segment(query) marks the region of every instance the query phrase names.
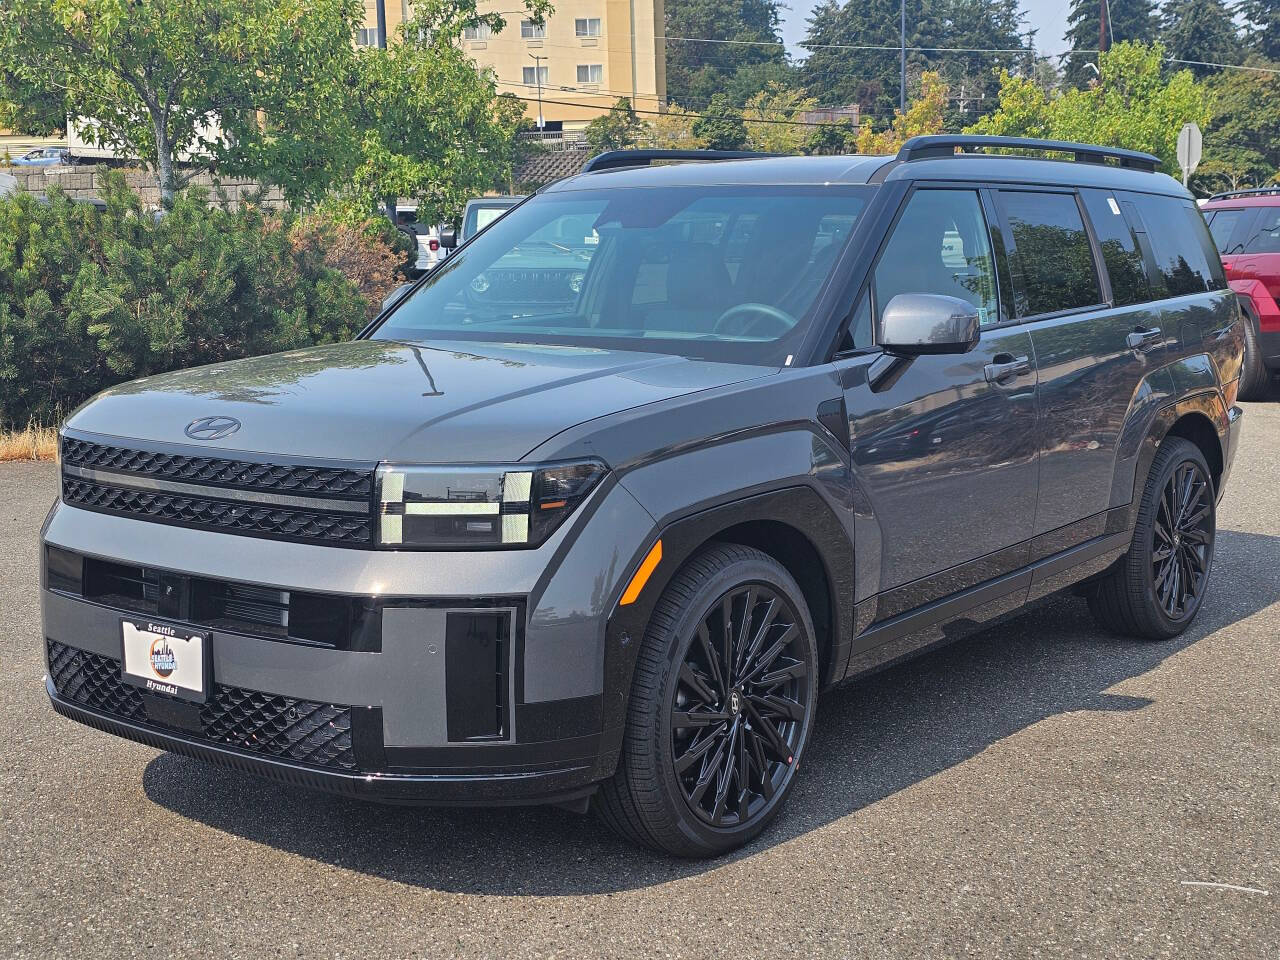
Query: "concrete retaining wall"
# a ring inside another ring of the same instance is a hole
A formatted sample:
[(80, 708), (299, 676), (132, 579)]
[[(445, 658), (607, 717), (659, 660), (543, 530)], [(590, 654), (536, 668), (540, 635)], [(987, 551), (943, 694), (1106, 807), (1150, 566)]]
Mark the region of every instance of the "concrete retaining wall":
[[(4, 167), (2, 171), (16, 177), (20, 189), (43, 196), (51, 184), (57, 184), (73, 198), (95, 198), (101, 196), (101, 181), (108, 168), (103, 166), (71, 166), (60, 165), (47, 167)], [(260, 191), (260, 186), (253, 181), (221, 178), (217, 182), (207, 173), (199, 175), (192, 181), (192, 185), (207, 187), (215, 196), (220, 188), (232, 203), (247, 199)], [(127, 169), (122, 171), (129, 186), (137, 192), (145, 206), (160, 206), (160, 193), (153, 177), (148, 173), (138, 170)], [(276, 187), (263, 194), (261, 202), (267, 207), (279, 207), (284, 205), (283, 193)]]

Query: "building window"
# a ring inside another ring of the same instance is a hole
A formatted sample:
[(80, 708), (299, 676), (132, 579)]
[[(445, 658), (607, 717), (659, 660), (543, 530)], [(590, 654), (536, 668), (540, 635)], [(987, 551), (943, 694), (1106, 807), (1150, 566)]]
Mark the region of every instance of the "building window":
[(522, 39), (544, 39), (546, 35), (546, 30), (545, 23), (540, 24), (528, 19), (521, 20), (520, 29)]
[(580, 38), (585, 37), (599, 37), (601, 33), (601, 18), (577, 18), (575, 21), (575, 35)]
[(376, 47), (378, 44), (378, 31), (376, 27), (373, 28), (360, 28), (356, 30), (356, 37), (355, 41), (357, 46), (368, 47)]
[(482, 23), (474, 26), (469, 26), (464, 28), (463, 35), (464, 40), (475, 41), (486, 41), (490, 39), (491, 35), (491, 31), (488, 23)]
[(598, 84), (602, 82), (602, 64), (578, 64), (576, 70), (577, 82), (583, 84)]
[(529, 66), (523, 68), (523, 84), (530, 86), (539, 84), (546, 85), (549, 83), (548, 77), (549, 71), (549, 67), (545, 66), (538, 66), (535, 73), (535, 67)]

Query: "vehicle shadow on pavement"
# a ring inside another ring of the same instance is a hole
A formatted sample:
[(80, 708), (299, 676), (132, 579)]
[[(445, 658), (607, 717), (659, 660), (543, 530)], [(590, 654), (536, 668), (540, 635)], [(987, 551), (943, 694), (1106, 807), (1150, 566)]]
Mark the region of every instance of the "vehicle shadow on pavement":
[(945, 648), (834, 691), (820, 702), (817, 726), (795, 794), (780, 818), (758, 841), (731, 856), (708, 862), (683, 861), (643, 852), (613, 837), (599, 821), (552, 808), (447, 809), (382, 806), (319, 794), (165, 754), (148, 763), (142, 784), (150, 800), (176, 813), (226, 833), (323, 863), (399, 882), (447, 892), (546, 896), (603, 893), (644, 887), (703, 872), (804, 835), (975, 756), (989, 746), (1045, 718), (1070, 711), (1138, 711), (1153, 701), (1105, 692), (1114, 685), (1147, 672), (1187, 646), (1280, 600), (1280, 587), (1272, 577), (1258, 577), (1267, 586), (1248, 602), (1231, 585), (1268, 569), (1280, 555), (1280, 538), (1220, 530), (1211, 592), (1193, 628), (1172, 642), (1152, 643), (1112, 637), (1096, 628), (1081, 597), (1062, 596)]

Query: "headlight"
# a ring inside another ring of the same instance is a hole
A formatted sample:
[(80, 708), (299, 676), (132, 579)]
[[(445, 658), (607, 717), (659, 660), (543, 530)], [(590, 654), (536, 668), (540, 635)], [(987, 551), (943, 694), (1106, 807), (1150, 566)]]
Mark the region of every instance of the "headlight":
[(540, 545), (577, 507), (607, 472), (607, 467), (596, 459), (544, 465), (466, 466), (420, 466), (385, 464), (378, 468), (379, 546), (386, 549), (445, 549), (525, 548)]

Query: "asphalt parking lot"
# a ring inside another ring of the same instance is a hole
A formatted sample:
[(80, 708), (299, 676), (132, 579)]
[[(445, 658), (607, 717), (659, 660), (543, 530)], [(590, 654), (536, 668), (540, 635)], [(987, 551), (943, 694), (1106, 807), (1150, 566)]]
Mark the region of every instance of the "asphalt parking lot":
[(837, 691), (825, 700), (798, 792), (780, 822), (747, 850), (716, 862), (692, 863), (654, 857), (616, 840), (594, 820), (551, 809), (480, 811), (390, 808), (331, 798), (217, 769), (100, 734), (54, 715), (43, 693), (35, 555), (37, 529), (56, 488), (51, 464), (0, 464), (0, 706), (9, 722), (0, 757), (0, 955), (39, 957), (522, 956), (618, 956), (1189, 957), (1280, 958), (1280, 403), (1247, 405), (1242, 450), (1219, 514), (1219, 538), (1210, 594), (1196, 625), (1182, 638), (1159, 645), (1115, 639), (1095, 629), (1081, 600), (1066, 597), (925, 658)]

